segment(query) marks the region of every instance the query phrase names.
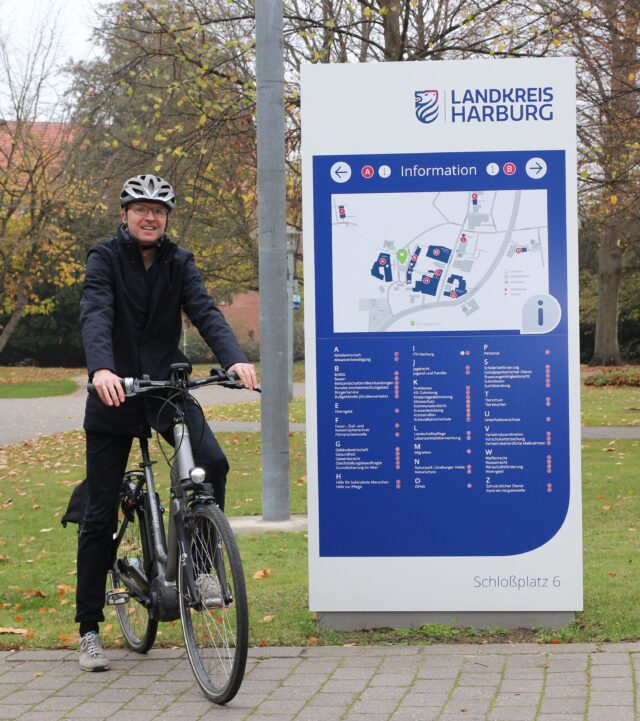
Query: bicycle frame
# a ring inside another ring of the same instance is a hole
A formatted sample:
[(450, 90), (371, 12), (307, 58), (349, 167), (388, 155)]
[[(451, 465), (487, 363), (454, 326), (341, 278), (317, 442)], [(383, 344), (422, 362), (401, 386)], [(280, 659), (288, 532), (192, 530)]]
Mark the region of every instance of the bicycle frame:
[[(187, 541), (185, 518), (187, 507), (185, 488), (195, 489), (194, 498), (208, 501), (213, 500), (204, 488), (200, 494), (191, 480), (190, 472), (195, 466), (188, 428), (186, 424), (177, 419), (173, 423), (173, 430), (176, 453), (171, 470), (171, 498), (169, 512), (168, 542), (166, 539), (160, 504), (157, 497), (152, 467), (154, 463), (150, 458), (147, 438), (139, 438), (142, 458), (141, 466), (147, 490), (147, 507), (143, 510), (147, 520), (146, 526), (148, 548), (152, 549), (154, 570), (151, 579), (147, 579), (151, 587), (148, 597), (151, 603), (155, 600), (159, 601), (160, 620), (164, 620), (162, 610), (167, 609), (172, 616), (176, 614), (177, 598), (173, 599), (178, 570), (178, 560), (185, 565), (185, 579), (190, 596), (195, 601), (199, 600), (199, 592), (195, 584), (195, 578), (190, 556), (185, 550)], [(139, 595), (141, 590), (134, 580), (130, 589)], [(125, 585), (132, 580), (123, 578)], [(157, 598), (158, 593), (165, 598)]]

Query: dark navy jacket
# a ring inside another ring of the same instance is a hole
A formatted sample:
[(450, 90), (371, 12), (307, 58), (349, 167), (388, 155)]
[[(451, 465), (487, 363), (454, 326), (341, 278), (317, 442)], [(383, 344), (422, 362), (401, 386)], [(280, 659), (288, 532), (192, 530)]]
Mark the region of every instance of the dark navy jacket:
[[(122, 377), (140, 377), (145, 373), (153, 379), (168, 379), (170, 364), (186, 360), (179, 348), (182, 327), (181, 310), (185, 312), (225, 369), (246, 359), (231, 329), (205, 287), (190, 252), (178, 247), (165, 236), (149, 270), (145, 269), (137, 241), (130, 238), (125, 227), (120, 226), (117, 237), (113, 237), (89, 249), (80, 313), (81, 330), (90, 380), (97, 369), (107, 368)], [(147, 433), (149, 425), (156, 427), (158, 403), (138, 398), (129, 398), (118, 408), (105, 406), (97, 396), (89, 395), (87, 401), (84, 424), (85, 430), (109, 433), (136, 435)]]

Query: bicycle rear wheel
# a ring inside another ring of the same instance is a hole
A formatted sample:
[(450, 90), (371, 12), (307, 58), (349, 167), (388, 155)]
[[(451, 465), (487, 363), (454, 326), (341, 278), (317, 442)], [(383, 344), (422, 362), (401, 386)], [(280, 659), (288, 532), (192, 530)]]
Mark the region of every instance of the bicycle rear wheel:
[(151, 570), (151, 560), (147, 545), (144, 512), (140, 506), (143, 502), (143, 496), (138, 507), (125, 513), (119, 525), (116, 537), (118, 544), (115, 553), (115, 562), (111, 572), (111, 588), (126, 588), (129, 593), (128, 602), (115, 605), (117, 617), (127, 645), (133, 650), (139, 653), (145, 653), (152, 647), (156, 637), (158, 621), (151, 617), (150, 609), (143, 603), (143, 594), (132, 590), (132, 586), (148, 595), (148, 580)]
[(185, 576), (185, 563), (180, 563), (178, 582), (180, 609), (186, 649), (196, 679), (206, 697), (215, 703), (224, 704), (235, 696), (242, 682), (246, 664), (248, 645), (248, 611), (244, 575), (235, 538), (226, 518), (216, 505), (196, 505), (192, 510), (192, 527), (189, 533), (186, 551), (190, 556), (196, 578), (213, 579), (214, 586), (219, 590), (219, 602), (209, 603), (207, 608), (199, 599), (191, 599)]

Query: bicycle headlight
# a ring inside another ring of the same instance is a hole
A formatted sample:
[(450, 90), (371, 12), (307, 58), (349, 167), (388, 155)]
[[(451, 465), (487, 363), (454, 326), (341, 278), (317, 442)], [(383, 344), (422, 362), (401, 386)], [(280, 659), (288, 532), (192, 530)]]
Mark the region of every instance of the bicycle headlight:
[(193, 482), (197, 484), (202, 484), (205, 479), (205, 470), (196, 466), (195, 468), (191, 469), (190, 473), (190, 477)]

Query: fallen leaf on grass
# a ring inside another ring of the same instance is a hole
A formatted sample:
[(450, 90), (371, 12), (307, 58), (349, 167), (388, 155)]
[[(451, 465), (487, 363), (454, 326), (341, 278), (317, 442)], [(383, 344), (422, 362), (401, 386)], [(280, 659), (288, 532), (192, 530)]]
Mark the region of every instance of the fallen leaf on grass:
[(310, 645), (317, 645), (318, 643), (318, 638), (313, 636), (307, 638), (307, 643)]
[(74, 644), (78, 642), (79, 638), (78, 634), (73, 634), (69, 636), (63, 634), (59, 634), (58, 636), (58, 640), (62, 641), (63, 643), (70, 644)]
[(54, 529), (50, 528), (42, 528), (41, 530), (40, 528), (40, 533), (47, 533), (52, 531)]
[(269, 646), (269, 643), (267, 639), (261, 639), (259, 642), (259, 647), (265, 647)]
[(606, 504), (602, 506), (602, 508), (603, 510), (608, 511), (612, 508), (611, 504)]
[(0, 627), (0, 634), (15, 635), (20, 635), (27, 636), (30, 634), (34, 633), (28, 629), (20, 628)]
[(0, 562), (6, 561), (10, 560), (10, 557), (6, 555), (0, 555)]
[(269, 568), (265, 568), (260, 570), (253, 574), (253, 579), (258, 580), (262, 580), (269, 576), (271, 573), (271, 569)]
[(21, 592), (23, 598), (46, 598), (46, 594), (40, 590), (32, 589), (28, 589), (24, 590), (19, 591)]
[(262, 622), (267, 623), (271, 622), (275, 619), (275, 615), (267, 615), (262, 618)]
[(615, 572), (609, 572), (608, 575), (609, 577), (613, 577), (612, 578), (617, 576), (617, 573)]

